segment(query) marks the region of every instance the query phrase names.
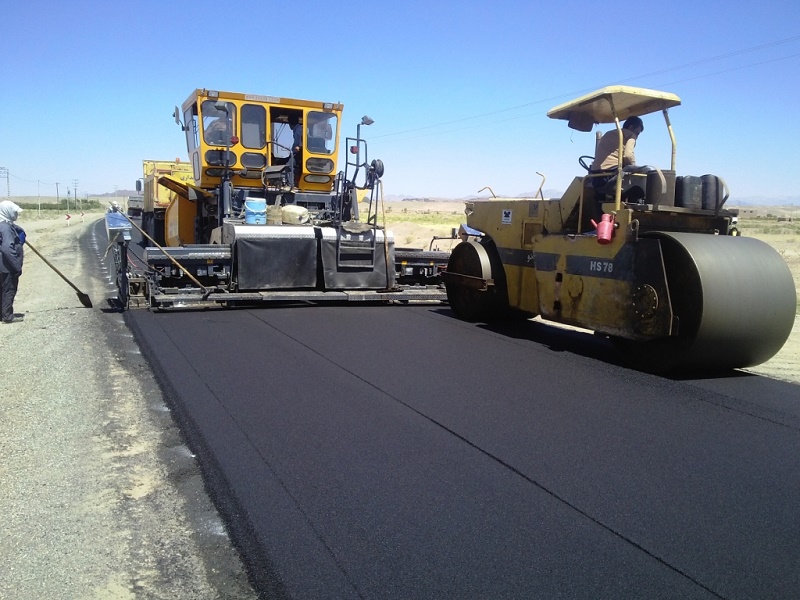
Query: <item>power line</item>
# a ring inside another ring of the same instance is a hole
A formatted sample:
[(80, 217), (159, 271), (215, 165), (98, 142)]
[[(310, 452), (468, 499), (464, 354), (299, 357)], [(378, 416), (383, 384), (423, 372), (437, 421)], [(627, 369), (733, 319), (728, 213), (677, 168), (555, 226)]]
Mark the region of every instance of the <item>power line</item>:
[[(539, 112), (528, 112), (503, 119), (495, 119), (490, 122), (482, 122), (477, 124), (434, 132), (400, 138), (398, 141), (408, 141), (421, 138), (429, 137), (433, 135), (442, 135), (472, 129), (483, 127), (495, 127), (499, 124), (521, 119), (537, 115), (546, 114), (546, 110)], [(660, 87), (691, 81), (717, 75), (792, 58), (799, 57), (800, 53), (790, 55), (786, 56), (723, 70), (692, 77), (676, 80), (657, 85)], [(578, 94), (585, 93), (599, 89), (596, 87), (592, 87), (584, 90), (563, 95), (540, 101), (538, 103), (547, 102), (548, 104), (554, 100), (573, 97)], [(380, 137), (387, 137), (390, 135), (400, 135), (403, 133), (412, 133), (432, 127), (436, 127), (439, 125), (435, 125), (427, 128), (423, 128), (399, 132), (395, 134), (388, 134)], [(460, 120), (447, 123), (452, 124), (472, 118), (466, 118)], [(441, 124), (442, 127), (447, 124)], [(496, 111), (494, 114), (501, 111)]]
[(709, 76), (722, 74), (756, 66), (758, 66), (792, 58), (800, 57), (800, 53), (794, 54), (767, 60), (731, 68), (702, 75), (677, 80), (663, 84), (661, 85), (671, 85), (704, 78)]
[(740, 50), (735, 51), (709, 58), (696, 60), (676, 67), (672, 67), (659, 70), (646, 74), (627, 78), (626, 80), (630, 81), (670, 72), (711, 62), (760, 50), (795, 41), (800, 40), (800, 36), (792, 37)]
[(0, 177), (1, 179), (4, 175), (6, 179), (7, 192), (7, 196), (10, 197), (10, 189), (9, 176), (9, 172), (8, 168), (4, 167), (0, 167)]
[(10, 176), (19, 181), (29, 183), (37, 183), (41, 182), (42, 184), (49, 185), (54, 185), (57, 183), (55, 182), (54, 182), (42, 180), (36, 179), (38, 180), (32, 180), (19, 177), (15, 175)]
[[(40, 185), (55, 186), (56, 190), (56, 195), (58, 199), (59, 195), (59, 182), (55, 181), (50, 181), (42, 179), (37, 179), (35, 180), (23, 178), (12, 174), (6, 168), (6, 174), (5, 174), (7, 181), (9, 176), (14, 179), (21, 182), (28, 183), (37, 183), (37, 193), (38, 193)], [(0, 167), (0, 178), (4, 177), (3, 176), (3, 167)], [(9, 193), (10, 196), (10, 190)]]
[[(545, 104), (549, 106), (554, 102), (590, 92), (610, 83), (603, 84), (528, 102), (509, 107), (497, 109), (465, 117), (371, 137), (371, 141), (418, 133), (420, 134), (401, 138), (400, 141), (405, 141), (482, 127), (487, 127), (540, 114), (544, 112), (529, 112), (477, 124), (441, 130), (441, 128), (461, 124), (478, 119), (484, 119), (538, 105)], [(790, 43), (800, 40), (799, 35), (721, 54), (711, 57), (694, 60), (686, 63), (620, 79), (618, 84), (678, 71), (685, 69)], [(658, 85), (664, 86), (690, 81), (798, 57), (799, 53), (784, 56), (696, 76), (679, 79)], [(11, 174), (8, 168), (0, 166), (0, 179), (6, 178), (7, 195), (10, 195), (10, 178), (27, 183), (38, 183), (55, 186), (58, 196), (58, 182), (52, 181), (26, 179)], [(77, 180), (73, 180), (73, 185), (77, 198)]]
[[(496, 115), (517, 110), (531, 106), (545, 103), (549, 104), (555, 101), (573, 97), (593, 91), (606, 84), (589, 87), (547, 98), (528, 102), (518, 105), (449, 121), (371, 137), (373, 140), (423, 131)], [(723, 54), (712, 57), (696, 60), (676, 66), (657, 70), (649, 73), (623, 78), (617, 82), (622, 83), (650, 77), (720, 60), (800, 40), (800, 35)], [(672, 83), (687, 81), (717, 74), (791, 58), (798, 56), (796, 53), (788, 56), (734, 68), (678, 81)], [(430, 134), (423, 135), (404, 139), (415, 139), (419, 137), (425, 137)], [(511, 118), (505, 120), (513, 120), (529, 114)], [(472, 127), (484, 126), (486, 124), (480, 124)], [(449, 130), (445, 133), (458, 130)], [(493, 121), (493, 125), (499, 121)]]

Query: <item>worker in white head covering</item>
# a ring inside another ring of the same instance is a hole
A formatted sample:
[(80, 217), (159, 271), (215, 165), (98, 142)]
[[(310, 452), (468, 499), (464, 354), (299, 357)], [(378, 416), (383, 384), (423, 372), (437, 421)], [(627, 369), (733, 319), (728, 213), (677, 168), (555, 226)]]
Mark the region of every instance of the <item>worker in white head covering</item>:
[(14, 316), (13, 303), (18, 287), (19, 278), (22, 272), (23, 258), (24, 230), (14, 223), (23, 209), (12, 201), (0, 201), (0, 317), (3, 323), (13, 323), (23, 319)]

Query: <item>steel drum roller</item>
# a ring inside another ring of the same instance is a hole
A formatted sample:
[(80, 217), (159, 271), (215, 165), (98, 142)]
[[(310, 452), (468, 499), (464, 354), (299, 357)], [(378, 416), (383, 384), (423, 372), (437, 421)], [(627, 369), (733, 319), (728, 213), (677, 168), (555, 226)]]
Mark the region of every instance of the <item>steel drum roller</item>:
[(673, 310), (679, 318), (679, 343), (673, 346), (673, 350), (680, 353), (679, 365), (684, 368), (723, 369), (748, 367), (762, 363), (776, 354), (787, 340), (794, 323), (797, 301), (795, 285), (788, 267), (781, 256), (767, 244), (753, 238), (666, 232), (655, 232), (647, 235), (661, 240)]
[[(490, 317), (495, 300), (494, 293), (466, 287), (459, 285), (453, 286), (448, 284), (447, 289), (448, 302), (458, 317), (468, 321), (475, 321)], [(451, 272), (491, 281), (493, 275), (491, 261), (485, 248), (480, 243), (469, 241), (458, 245), (451, 254), (448, 264), (447, 270)]]

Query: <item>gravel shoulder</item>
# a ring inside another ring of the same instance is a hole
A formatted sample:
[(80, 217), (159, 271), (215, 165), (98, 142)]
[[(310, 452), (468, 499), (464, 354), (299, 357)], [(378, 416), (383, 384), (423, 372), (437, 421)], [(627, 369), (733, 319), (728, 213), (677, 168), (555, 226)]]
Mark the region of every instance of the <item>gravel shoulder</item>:
[(62, 220), (26, 221), (20, 220), (32, 245), (93, 300), (93, 309), (83, 308), (76, 293), (28, 249), (14, 311), (24, 314), (24, 322), (0, 326), (2, 357), (0, 385), (0, 509), (4, 521), (0, 536), (0, 598), (30, 599), (53, 598), (169, 598), (173, 599), (256, 598), (242, 565), (206, 492), (195, 459), (186, 447), (166, 405), (120, 314), (110, 309), (105, 298), (115, 293), (107, 278), (90, 276), (101, 271), (100, 257), (105, 251), (105, 235), (93, 240), (98, 261), (84, 260), (79, 241), (99, 215), (87, 215), (86, 222), (68, 225)]

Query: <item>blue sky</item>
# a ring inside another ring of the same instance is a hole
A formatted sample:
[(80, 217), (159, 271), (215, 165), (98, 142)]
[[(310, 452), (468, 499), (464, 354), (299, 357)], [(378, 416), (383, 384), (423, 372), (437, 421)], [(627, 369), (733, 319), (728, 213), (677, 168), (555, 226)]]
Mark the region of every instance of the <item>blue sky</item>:
[[(595, 2), (564, 0), (547, 4), (535, 2), (410, 1), (380, 2), (278, 2), (48, 1), (8, 2), (3, 11), (0, 53), (5, 119), (0, 120), (0, 166), (9, 169), (11, 195), (54, 195), (77, 179), (79, 196), (132, 188), (144, 159), (185, 158), (184, 138), (171, 114), (196, 87), (345, 103), (342, 135), (353, 135), (362, 114), (376, 121), (361, 131), (369, 143), (369, 157), (384, 160), (386, 194), (460, 198), (489, 185), (499, 196), (535, 191), (546, 175), (545, 189), (563, 190), (581, 170), (576, 159), (593, 151), (595, 134), (575, 132), (544, 115), (550, 107), (608, 84), (625, 84), (667, 90), (680, 96), (684, 104), (669, 111), (678, 143), (678, 175), (718, 174), (727, 181), (733, 200), (757, 196), (798, 199), (796, 179), (800, 161), (800, 4), (797, 0), (733, 1), (723, 4), (693, 1), (639, 2), (616, 18)], [(660, 113), (645, 118), (646, 129), (637, 146), (638, 163), (669, 167), (668, 137)], [(0, 180), (0, 194), (6, 195), (6, 180)]]

